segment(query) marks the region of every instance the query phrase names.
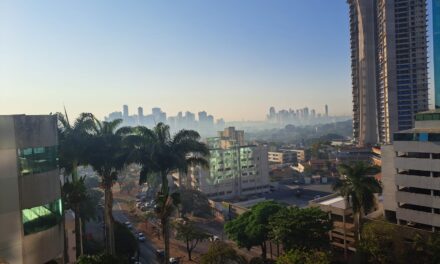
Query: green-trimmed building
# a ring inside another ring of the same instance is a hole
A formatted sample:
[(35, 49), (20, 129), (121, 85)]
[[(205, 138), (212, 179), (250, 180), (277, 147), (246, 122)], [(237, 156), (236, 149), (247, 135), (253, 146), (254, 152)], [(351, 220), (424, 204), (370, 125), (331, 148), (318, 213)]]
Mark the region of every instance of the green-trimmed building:
[[(220, 133), (220, 137), (208, 138), (207, 142), (210, 149), (210, 159), (209, 157), (210, 166), (209, 170), (204, 169), (197, 167), (190, 170), (189, 174), (190, 184), (194, 187), (207, 194), (207, 196), (213, 199), (218, 198), (240, 198), (260, 193), (270, 192), (269, 180), (268, 155), (268, 150), (266, 146), (248, 144), (244, 144), (243, 137), (243, 133), (239, 133), (239, 137), (231, 136), (226, 136)], [(238, 135), (234, 131), (228, 135)], [(225, 130), (233, 130), (231, 127)]]
[(62, 222), (62, 208), (61, 193), (57, 151), (58, 147), (57, 126), (57, 119), (55, 115), (45, 116), (37, 116), (15, 115), (13, 116), (0, 116), (0, 259), (10, 264), (39, 264), (54, 261), (62, 264), (64, 243), (64, 230)]

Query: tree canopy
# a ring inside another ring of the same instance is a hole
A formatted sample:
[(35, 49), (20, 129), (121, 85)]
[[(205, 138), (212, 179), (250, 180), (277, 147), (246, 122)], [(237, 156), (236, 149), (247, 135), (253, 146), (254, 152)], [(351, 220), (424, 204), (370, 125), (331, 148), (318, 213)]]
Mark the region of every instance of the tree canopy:
[(277, 264), (329, 264), (331, 263), (331, 259), (328, 253), (323, 251), (307, 250), (296, 249), (290, 251), (283, 255), (277, 258), (276, 263)]
[(224, 242), (220, 241), (216, 241), (211, 244), (207, 252), (201, 256), (200, 264), (247, 264), (246, 258), (238, 253), (229, 245)]
[(188, 221), (177, 221), (174, 225), (174, 227), (177, 233), (176, 235), (176, 239), (179, 240), (183, 241), (186, 245), (189, 260), (192, 260), (192, 255), (191, 257), (192, 252), (197, 246), (200, 242), (209, 238), (211, 236), (208, 234), (194, 225), (194, 224)]
[(269, 238), (269, 218), (284, 208), (284, 206), (273, 201), (264, 201), (254, 206), (248, 211), (229, 222), (225, 226), (225, 230), (230, 238), (236, 242), (238, 246), (247, 248), (248, 250), (255, 246), (260, 246), (262, 250), (262, 258), (266, 258), (266, 242)]
[(327, 214), (318, 208), (306, 208), (302, 209), (295, 207), (289, 207), (281, 210), (270, 219), (269, 227), (271, 231), (271, 237), (273, 240), (281, 242), (285, 250), (306, 249), (323, 249), (329, 247), (329, 240), (328, 233), (332, 228), (332, 223)]

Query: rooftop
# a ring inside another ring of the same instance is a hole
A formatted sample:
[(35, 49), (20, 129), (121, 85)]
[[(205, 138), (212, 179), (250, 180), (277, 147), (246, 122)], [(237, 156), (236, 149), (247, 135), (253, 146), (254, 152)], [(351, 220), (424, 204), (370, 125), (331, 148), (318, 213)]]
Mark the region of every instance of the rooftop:
[(326, 205), (341, 209), (345, 209), (344, 210), (349, 208), (349, 206), (347, 206), (347, 204), (345, 200), (342, 196), (339, 196), (325, 200), (319, 202), (319, 204)]
[(437, 110), (432, 110), (418, 113), (416, 114), (415, 119), (417, 121), (440, 121), (440, 109), (435, 109)]

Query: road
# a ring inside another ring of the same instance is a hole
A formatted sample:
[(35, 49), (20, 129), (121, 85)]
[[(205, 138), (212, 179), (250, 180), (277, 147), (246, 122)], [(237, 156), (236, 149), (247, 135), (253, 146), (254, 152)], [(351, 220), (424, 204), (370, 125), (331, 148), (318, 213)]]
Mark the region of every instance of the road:
[[(140, 254), (140, 262), (143, 264), (158, 264), (155, 252), (155, 249), (152, 244), (148, 237), (146, 235), (146, 241), (144, 242), (138, 242)], [(124, 223), (127, 221), (131, 222), (125, 214), (120, 205), (118, 202), (115, 202), (113, 208), (113, 215), (115, 220), (119, 222)], [(137, 230), (135, 226), (133, 226), (133, 233), (136, 235)]]

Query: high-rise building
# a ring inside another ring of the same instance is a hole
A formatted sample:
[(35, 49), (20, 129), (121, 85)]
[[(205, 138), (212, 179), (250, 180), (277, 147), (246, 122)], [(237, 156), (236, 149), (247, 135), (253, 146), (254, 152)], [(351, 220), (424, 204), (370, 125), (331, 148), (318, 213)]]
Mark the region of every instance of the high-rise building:
[(128, 118), (129, 114), (128, 105), (123, 105), (123, 116), (124, 120), (126, 118)]
[(145, 115), (143, 113), (143, 108), (142, 107), (138, 107), (138, 117), (141, 118)]
[(435, 106), (436, 108), (440, 108), (440, 0), (433, 0), (433, 27), (434, 43), (433, 41), (434, 47), (434, 72), (435, 92)]
[(207, 112), (205, 111), (200, 111), (202, 112), (198, 112), (198, 121), (204, 123), (205, 123), (207, 119)]
[(325, 108), (325, 116), (328, 117), (329, 113), (328, 105), (326, 103)]
[(39, 116), (13, 115), (15, 116), (0, 116), (0, 231), (0, 258), (10, 264), (33, 263), (47, 263), (51, 262), (62, 263), (64, 248), (63, 214), (57, 152), (58, 148), (57, 119), (55, 115)]
[(350, 11), (350, 16), (353, 101), (353, 134), (359, 145), (366, 145), (391, 142), (393, 132), (411, 128), (414, 122), (414, 117), (417, 112), (428, 110), (427, 42), (427, 25), (426, 21), (427, 7), (426, 0), (348, 0)]
[(382, 146), (381, 152), (382, 160), (383, 205), (386, 218), (397, 223), (423, 229), (435, 231), (440, 230), (440, 110), (417, 113), (415, 120), (415, 126), (413, 129), (401, 131), (394, 133), (394, 139), (393, 144)]
[[(223, 136), (215, 138), (208, 138), (208, 144), (210, 151), (209, 161), (210, 165), (209, 169), (205, 169), (200, 167), (193, 167), (189, 169), (188, 176), (188, 184), (204, 193), (209, 197), (214, 198), (237, 198), (255, 194), (269, 192), (270, 188), (268, 160), (268, 147), (260, 145), (247, 145), (241, 140), (242, 134), (238, 131), (233, 128), (229, 128), (219, 133)], [(231, 141), (226, 144), (225, 141)], [(236, 132), (239, 132), (238, 136)]]

